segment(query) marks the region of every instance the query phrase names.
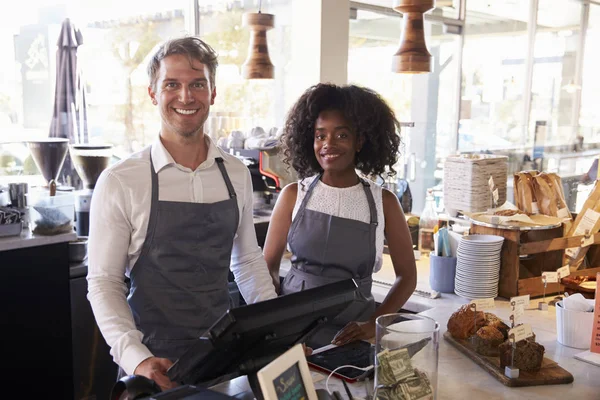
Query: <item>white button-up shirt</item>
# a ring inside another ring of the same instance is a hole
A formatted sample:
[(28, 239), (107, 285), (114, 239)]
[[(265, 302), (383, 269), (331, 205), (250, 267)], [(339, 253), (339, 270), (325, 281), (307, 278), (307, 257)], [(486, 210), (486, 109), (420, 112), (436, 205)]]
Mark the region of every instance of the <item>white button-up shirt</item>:
[(91, 204), (88, 255), (88, 296), (98, 325), (111, 351), (114, 361), (122, 367), (127, 374), (132, 374), (139, 363), (153, 355), (142, 342), (142, 334), (136, 327), (126, 299), (127, 289), (124, 278), (129, 275), (139, 256), (146, 237), (151, 203), (151, 190), (150, 155), (159, 179), (159, 201), (212, 203), (228, 199), (229, 194), (215, 158), (222, 157), (227, 171), (237, 195), (240, 217), (237, 233), (234, 239), (230, 268), (247, 304), (277, 297), (260, 248), (257, 243), (253, 222), (253, 201), (251, 176), (246, 166), (235, 157), (222, 151), (206, 136), (209, 147), (207, 158), (195, 171), (177, 164), (160, 141), (107, 168), (101, 175), (95, 187)]

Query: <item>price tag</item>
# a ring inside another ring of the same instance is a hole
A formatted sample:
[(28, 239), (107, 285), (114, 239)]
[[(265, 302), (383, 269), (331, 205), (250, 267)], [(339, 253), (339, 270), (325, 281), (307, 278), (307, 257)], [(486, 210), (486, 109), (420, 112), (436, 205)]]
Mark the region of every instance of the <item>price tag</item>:
[(541, 277), (545, 277), (547, 283), (554, 283), (558, 282), (558, 276), (557, 272), (543, 272)]
[(497, 203), (499, 199), (499, 194), (498, 189), (494, 189), (492, 193), (494, 202), (496, 202)]
[(594, 244), (594, 235), (590, 235), (589, 237), (585, 237), (581, 239), (581, 247), (587, 247)]
[(488, 184), (491, 191), (493, 191), (495, 187), (495, 185), (494, 181), (493, 176), (490, 175), (490, 177), (488, 181)]
[(531, 205), (532, 210), (532, 214), (539, 214), (539, 208), (537, 202), (532, 202)]
[(515, 342), (518, 342), (534, 335), (530, 325), (528, 324), (522, 324), (518, 326), (509, 330), (509, 336), (514, 334)]
[(529, 305), (530, 301), (530, 295), (524, 295), (520, 296), (510, 297), (511, 304), (514, 300), (516, 306), (520, 306), (524, 309)]
[(570, 275), (570, 269), (568, 265), (562, 267), (557, 270), (557, 275), (558, 273), (561, 279)]
[(494, 298), (486, 298), (484, 299), (476, 299), (471, 301), (470, 304), (475, 304), (477, 309), (477, 310), (494, 309), (495, 307), (495, 302)]

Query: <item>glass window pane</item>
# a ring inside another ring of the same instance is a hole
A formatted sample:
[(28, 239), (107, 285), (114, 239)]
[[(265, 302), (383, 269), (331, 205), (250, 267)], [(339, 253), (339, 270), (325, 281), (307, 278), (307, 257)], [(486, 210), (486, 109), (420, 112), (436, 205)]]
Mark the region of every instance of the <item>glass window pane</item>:
[(526, 74), (527, 39), (527, 21), (528, 9), (527, 2), (492, 2), (475, 0), (467, 2), (467, 8), (463, 57), (463, 64), (461, 116), (458, 148), (462, 151), (476, 151), (509, 148), (525, 144), (527, 138), (523, 136), (524, 124), (524, 93)]
[(580, 131), (585, 143), (600, 143), (600, 95), (600, 79), (598, 79), (598, 72), (600, 69), (600, 52), (597, 51), (597, 47), (600, 42), (600, 5), (590, 4), (589, 26), (586, 34), (583, 67), (581, 109), (579, 119)]
[[(546, 159), (541, 168), (552, 172), (569, 173), (571, 168), (561, 162), (561, 156), (554, 157), (551, 152), (547, 154), (537, 149), (576, 144), (578, 129), (574, 102), (576, 93), (579, 89), (575, 84), (577, 54), (580, 36), (581, 3), (564, 0), (540, 0), (537, 21), (537, 28), (534, 47), (533, 74), (531, 93), (530, 128), (529, 143), (534, 146), (534, 158), (540, 157)], [(545, 124), (542, 137), (536, 127), (541, 123)], [(557, 9), (562, 10), (558, 14)]]
[(415, 180), (410, 183), (413, 196), (413, 211), (419, 213), (424, 203), (426, 190), (439, 184), (442, 177), (441, 160), (456, 149), (458, 66), (457, 56), (459, 48), (459, 36), (444, 33), (443, 25), (426, 21), (425, 26), (427, 46), (433, 57), (433, 72), (428, 74), (398, 74), (391, 71), (392, 57), (398, 49), (401, 32), (401, 17), (388, 14), (382, 14), (358, 9), (356, 19), (351, 20), (348, 67), (348, 82), (357, 84), (371, 88), (381, 94), (395, 111), (400, 122), (414, 122), (414, 127), (402, 127), (402, 134), (404, 145), (399, 162), (396, 168), (400, 178), (413, 178), (406, 172), (416, 170)]
[(268, 131), (283, 124), (286, 112), (284, 99), (286, 90), (292, 79), (289, 72), (289, 66), (291, 59), (291, 0), (274, 0), (262, 2), (262, 12), (273, 14), (275, 18), (275, 27), (267, 31), (268, 48), (271, 61), (275, 67), (275, 79), (255, 80), (244, 80), (241, 75), (241, 66), (247, 58), (250, 30), (242, 25), (243, 14), (249, 12), (258, 12), (258, 2), (244, 2), (207, 0), (200, 2), (200, 34), (219, 54), (219, 64), (216, 81), (217, 97), (206, 126), (207, 130), (214, 139), (226, 136), (233, 130), (246, 131), (258, 126)]

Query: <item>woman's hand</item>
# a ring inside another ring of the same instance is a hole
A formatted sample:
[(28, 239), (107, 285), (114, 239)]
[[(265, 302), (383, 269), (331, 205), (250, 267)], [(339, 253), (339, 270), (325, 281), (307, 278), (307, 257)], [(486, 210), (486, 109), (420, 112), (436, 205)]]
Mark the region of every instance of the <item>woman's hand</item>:
[(311, 355), (313, 351), (313, 349), (309, 347), (307, 347), (303, 342), (302, 346), (304, 351), (305, 356), (307, 357)]
[(278, 273), (271, 273), (272, 281), (275, 288), (276, 293), (279, 295), (281, 294), (281, 287), (279, 275)]
[(375, 335), (375, 321), (361, 322), (352, 321), (347, 324), (343, 329), (339, 331), (333, 339), (332, 344), (340, 346), (348, 343), (360, 340), (367, 340), (373, 338)]

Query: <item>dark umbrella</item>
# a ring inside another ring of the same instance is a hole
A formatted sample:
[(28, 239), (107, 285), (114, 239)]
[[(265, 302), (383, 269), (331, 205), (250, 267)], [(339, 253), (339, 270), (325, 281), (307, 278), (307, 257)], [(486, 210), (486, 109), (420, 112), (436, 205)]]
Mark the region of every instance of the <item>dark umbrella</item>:
[[(87, 108), (85, 96), (84, 84), (78, 64), (77, 54), (78, 48), (83, 42), (82, 34), (71, 22), (68, 18), (63, 21), (57, 44), (55, 100), (49, 136), (56, 137), (68, 138), (70, 143), (88, 143), (87, 119)], [(72, 165), (71, 158), (66, 157), (59, 182), (67, 183), (70, 176), (70, 184), (76, 188), (81, 187), (81, 182)]]

